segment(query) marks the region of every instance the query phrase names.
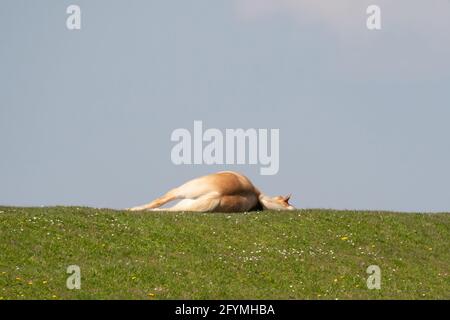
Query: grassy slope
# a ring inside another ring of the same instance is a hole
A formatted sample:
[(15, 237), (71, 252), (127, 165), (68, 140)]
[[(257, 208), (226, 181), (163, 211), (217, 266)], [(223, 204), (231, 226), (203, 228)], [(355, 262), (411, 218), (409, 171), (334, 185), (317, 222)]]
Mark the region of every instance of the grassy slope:
[[(42, 208), (12, 208), (0, 207), (0, 299), (87, 299), (110, 298), (115, 299), (232, 298), (314, 299), (385, 298), (450, 298), (450, 214), (418, 214), (317, 210), (304, 210), (287, 213), (269, 212), (246, 214), (150, 213), (128, 213), (117, 211), (70, 207)], [(65, 285), (67, 265), (79, 264), (82, 274), (82, 290), (68, 290)], [(382, 271), (382, 290), (368, 290), (366, 286), (366, 267), (372, 264), (378, 264)]]

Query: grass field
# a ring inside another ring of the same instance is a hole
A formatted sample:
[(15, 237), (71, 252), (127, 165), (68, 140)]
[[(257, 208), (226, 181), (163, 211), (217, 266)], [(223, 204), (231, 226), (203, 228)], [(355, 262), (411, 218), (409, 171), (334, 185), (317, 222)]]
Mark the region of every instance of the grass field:
[[(274, 299), (450, 299), (450, 214), (426, 214), (317, 210), (302, 210), (291, 212), (259, 212), (243, 214), (155, 213), (137, 213), (76, 207), (22, 208), (0, 207), (0, 299)], [(77, 264), (81, 269), (81, 290), (66, 289), (66, 267)], [(378, 265), (381, 269), (381, 290), (369, 290), (366, 285), (368, 265)]]

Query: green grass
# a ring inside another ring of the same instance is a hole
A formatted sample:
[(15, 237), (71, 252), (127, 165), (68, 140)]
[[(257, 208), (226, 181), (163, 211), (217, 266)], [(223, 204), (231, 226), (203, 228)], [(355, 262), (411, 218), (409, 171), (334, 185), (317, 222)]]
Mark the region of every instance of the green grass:
[[(450, 214), (426, 214), (317, 210), (302, 210), (291, 212), (261, 212), (246, 214), (152, 213), (140, 213), (72, 207), (32, 208), (18, 208), (0, 207), (0, 299), (281, 299), (450, 299)], [(66, 289), (66, 267), (74, 264), (80, 266), (82, 279), (81, 290)], [(382, 273), (381, 290), (369, 290), (366, 285), (366, 268), (370, 265), (379, 265)]]

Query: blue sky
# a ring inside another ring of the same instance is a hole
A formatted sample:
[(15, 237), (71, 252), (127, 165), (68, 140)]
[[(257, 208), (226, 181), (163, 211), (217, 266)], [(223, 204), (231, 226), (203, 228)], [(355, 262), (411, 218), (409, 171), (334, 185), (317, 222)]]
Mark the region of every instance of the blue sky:
[[(118, 208), (144, 203), (191, 178), (219, 170), (237, 170), (246, 174), (267, 194), (293, 194), (292, 203), (301, 208), (374, 209), (420, 211), (450, 211), (450, 59), (450, 1), (350, 1), (263, 0), (209, 1), (41, 1), (5, 0), (0, 15), (0, 205), (83, 205)], [(177, 128), (192, 129), (194, 120), (202, 120), (206, 128), (280, 128), (280, 170), (276, 176), (261, 176), (256, 165), (176, 166), (170, 160), (171, 132)], [(382, 31), (368, 31), (365, 22), (368, 4), (378, 4), (382, 11)], [(82, 12), (82, 30), (67, 31), (65, 9), (71, 4), (80, 5)]]

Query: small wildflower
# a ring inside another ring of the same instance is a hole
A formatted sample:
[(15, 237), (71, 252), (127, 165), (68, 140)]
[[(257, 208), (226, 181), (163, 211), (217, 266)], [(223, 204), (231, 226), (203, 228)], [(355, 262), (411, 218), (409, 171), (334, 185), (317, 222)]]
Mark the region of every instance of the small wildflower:
[(154, 297), (156, 295), (153, 293), (148, 293), (149, 298), (150, 297)]
[(42, 284), (47, 284), (47, 281), (45, 279), (43, 282), (42, 280)]
[(348, 240), (348, 237), (346, 236), (342, 237), (341, 236), (341, 240), (346, 241), (344, 240)]
[(33, 282), (32, 281), (28, 281), (28, 285), (33, 285)]

